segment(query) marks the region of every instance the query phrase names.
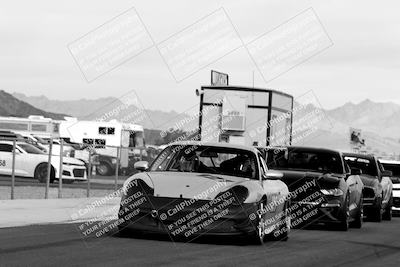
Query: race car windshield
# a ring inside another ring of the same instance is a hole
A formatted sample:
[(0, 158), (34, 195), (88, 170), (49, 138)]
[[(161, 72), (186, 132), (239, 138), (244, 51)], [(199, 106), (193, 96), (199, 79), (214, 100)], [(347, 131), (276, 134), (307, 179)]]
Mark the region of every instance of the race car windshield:
[(381, 163), (385, 170), (393, 171), (392, 172), (393, 176), (391, 178), (392, 182), (397, 184), (400, 183), (400, 164), (384, 163), (381, 162)]
[(357, 157), (345, 156), (345, 158), (344, 158), (347, 164), (352, 168), (356, 168), (361, 169), (362, 173), (365, 174), (373, 176), (378, 176), (377, 169), (375, 162), (369, 159), (361, 158)]
[(45, 154), (44, 152), (32, 145), (28, 144), (24, 144), (20, 143), (19, 145), (18, 143), (19, 147), (20, 147), (28, 153), (31, 154)]
[(238, 176), (253, 179), (257, 179), (257, 170), (256, 155), (248, 151), (232, 148), (204, 146), (192, 146), (186, 145), (184, 146), (171, 146), (162, 151), (150, 168), (151, 171), (163, 171), (186, 172), (205, 173)]
[(298, 149), (285, 149), (283, 150), (269, 150), (267, 154), (267, 166), (272, 169), (290, 170), (311, 171), (326, 173), (335, 173), (342, 174), (344, 171), (342, 166), (342, 162), (339, 154), (315, 151), (310, 151)]
[(400, 177), (400, 164), (383, 163), (381, 161), (381, 163), (385, 170), (393, 171), (392, 172), (393, 176)]

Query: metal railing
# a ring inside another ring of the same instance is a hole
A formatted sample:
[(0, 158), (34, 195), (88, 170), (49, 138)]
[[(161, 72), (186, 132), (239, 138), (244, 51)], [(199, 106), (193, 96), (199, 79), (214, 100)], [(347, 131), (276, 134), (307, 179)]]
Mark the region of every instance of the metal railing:
[[(145, 148), (136, 148), (104, 147), (114, 151), (112, 155), (106, 155), (93, 148), (81, 148), (79, 153), (87, 155), (85, 157), (76, 155), (78, 149), (75, 149), (72, 156), (80, 160), (85, 168), (84, 178), (80, 177), (80, 181), (73, 180), (74, 185), (70, 185), (72, 178), (67, 179), (66, 172), (71, 172), (74, 166), (69, 167), (66, 158), (70, 158), (69, 151), (71, 144), (67, 143), (61, 139), (54, 139), (50, 138), (49, 143), (44, 145), (46, 149), (40, 161), (42, 165), (46, 164), (46, 170), (41, 173), (40, 180), (36, 174), (36, 170), (32, 173), (21, 173), (21, 168), (26, 167), (30, 164), (39, 164), (38, 160), (33, 163), (26, 162), (30, 158), (27, 151), (23, 149), (23, 143), (29, 143), (26, 139), (0, 137), (0, 143), (10, 145), (1, 147), (0, 154), (0, 163), (7, 166), (0, 166), (0, 179), (2, 180), (0, 187), (4, 188), (10, 186), (10, 199), (23, 198), (42, 198), (85, 197), (100, 196), (104, 190), (104, 195), (111, 192), (119, 189), (125, 179), (136, 172), (133, 167), (135, 162), (141, 160), (146, 160), (150, 162), (158, 155), (155, 152), (147, 153)], [(21, 193), (22, 190), (29, 191), (34, 191), (34, 197), (30, 196), (30, 193)], [(3, 183), (8, 179), (11, 175), (11, 184)], [(55, 157), (59, 158), (59, 163), (56, 164)], [(58, 180), (58, 187), (52, 184)], [(20, 180), (19, 176), (28, 176)], [(39, 149), (37, 145), (30, 143), (34, 146)], [(57, 140), (57, 144), (53, 143)], [(59, 150), (55, 149), (55, 145)], [(25, 160), (22, 156), (26, 156)], [(43, 184), (44, 188), (40, 185)]]

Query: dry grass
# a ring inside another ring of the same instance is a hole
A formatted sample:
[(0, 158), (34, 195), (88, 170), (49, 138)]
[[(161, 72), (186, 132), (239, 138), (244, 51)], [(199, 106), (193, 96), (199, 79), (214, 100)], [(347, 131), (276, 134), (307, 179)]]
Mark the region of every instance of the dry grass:
[[(15, 199), (44, 199), (45, 195), (45, 188), (36, 186), (16, 186), (14, 192)], [(86, 189), (78, 188), (62, 188), (62, 198), (85, 198), (87, 195)], [(90, 197), (103, 197), (115, 191), (111, 189), (90, 189)], [(0, 186), (0, 200), (11, 199), (11, 186)], [(49, 188), (48, 197), (53, 199), (58, 197), (58, 188)]]

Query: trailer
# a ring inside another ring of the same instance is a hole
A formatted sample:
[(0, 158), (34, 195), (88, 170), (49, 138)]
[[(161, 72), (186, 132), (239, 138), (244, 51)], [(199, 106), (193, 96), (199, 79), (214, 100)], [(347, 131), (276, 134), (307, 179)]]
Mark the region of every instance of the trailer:
[(71, 117), (65, 117), (65, 121), (60, 121), (60, 137), (63, 138), (68, 139), (72, 142), (88, 145), (92, 145), (95, 147), (135, 147), (140, 148), (145, 146), (144, 135), (144, 130), (142, 126), (134, 124), (117, 122), (117, 120), (106, 121), (81, 121)]
[(199, 139), (203, 141), (214, 142), (224, 142), (255, 146), (271, 146), (290, 145), (292, 140), (293, 102), (293, 96), (273, 89), (255, 88), (236, 86), (202, 86), (199, 93), (200, 97), (199, 126)]
[(144, 128), (140, 125), (120, 122), (116, 120), (106, 121), (81, 121), (71, 117), (65, 117), (65, 121), (60, 121), (60, 137), (72, 143), (77, 143), (87, 150), (92, 152), (98, 156), (99, 162), (97, 169), (97, 173), (101, 175), (109, 175), (115, 172), (115, 168), (129, 168), (134, 162), (146, 155), (144, 133)]
[[(26, 118), (14, 117), (0, 117), (0, 131), (8, 131), (14, 133), (14, 135), (18, 135), (20, 139), (22, 139), (31, 144), (35, 146), (44, 152), (47, 152), (49, 148), (49, 139), (58, 138), (59, 136), (59, 123), (55, 121), (50, 118), (46, 118), (42, 116), (31, 115)], [(56, 155), (60, 155), (60, 147), (57, 145), (53, 145), (52, 154)], [(69, 149), (68, 147), (64, 147), (64, 151)]]
[(59, 137), (59, 123), (55, 121), (50, 118), (46, 118), (42, 116), (31, 115), (27, 118), (13, 117), (0, 117), (0, 130), (12, 131), (20, 134), (33, 135), (49, 138), (52, 137)]

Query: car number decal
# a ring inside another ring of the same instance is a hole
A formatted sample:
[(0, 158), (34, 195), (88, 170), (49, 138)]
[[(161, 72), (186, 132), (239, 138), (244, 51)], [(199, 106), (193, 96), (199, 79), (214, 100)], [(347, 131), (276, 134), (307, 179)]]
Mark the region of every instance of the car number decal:
[(5, 167), (7, 165), (6, 160), (1, 160), (0, 158), (0, 167)]

